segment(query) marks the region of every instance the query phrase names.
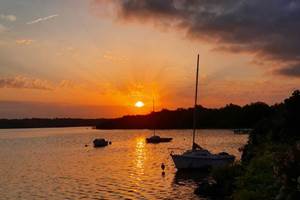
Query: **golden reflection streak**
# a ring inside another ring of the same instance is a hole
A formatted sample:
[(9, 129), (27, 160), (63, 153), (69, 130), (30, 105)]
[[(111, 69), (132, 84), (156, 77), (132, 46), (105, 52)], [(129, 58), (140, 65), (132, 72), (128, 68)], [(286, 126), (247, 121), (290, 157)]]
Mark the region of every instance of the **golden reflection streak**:
[(146, 159), (145, 142), (145, 138), (137, 138), (136, 141), (136, 146), (135, 151), (136, 155), (135, 158), (136, 168), (139, 169), (141, 174), (145, 173), (144, 172), (144, 163)]
[(142, 181), (145, 177), (144, 178), (145, 171), (145, 167), (146, 153), (145, 142), (145, 138), (141, 137), (135, 139), (135, 155), (133, 160), (132, 161), (134, 165), (133, 164), (132, 172), (130, 175), (130, 180), (134, 183), (135, 187), (139, 187), (141, 186), (143, 181)]

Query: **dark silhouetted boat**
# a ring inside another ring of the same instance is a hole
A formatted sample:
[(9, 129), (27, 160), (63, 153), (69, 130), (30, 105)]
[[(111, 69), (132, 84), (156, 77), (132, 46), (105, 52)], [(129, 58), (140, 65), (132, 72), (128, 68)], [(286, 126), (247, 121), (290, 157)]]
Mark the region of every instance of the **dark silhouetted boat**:
[(148, 138), (146, 138), (146, 142), (149, 143), (159, 143), (168, 142), (172, 141), (172, 138), (167, 138), (161, 137), (157, 135), (154, 135)]
[[(171, 142), (173, 138), (159, 137), (161, 136), (156, 135), (155, 125), (154, 124), (153, 132), (153, 136), (152, 136), (148, 138), (146, 138), (146, 142), (148, 143), (159, 144), (157, 143), (162, 143)], [(154, 110), (155, 112), (154, 105), (154, 98), (153, 101), (153, 117), (155, 116), (154, 113), (155, 115)]]
[(195, 100), (194, 108), (193, 127), (192, 149), (188, 150), (181, 154), (176, 154), (172, 151), (170, 155), (171, 155), (173, 161), (177, 169), (195, 169), (226, 165), (231, 163), (235, 160), (235, 156), (229, 154), (225, 152), (217, 153), (219, 154), (214, 154), (203, 148), (199, 145), (195, 143), (196, 125), (196, 116), (197, 101), (198, 83), (199, 61), (199, 54), (197, 57), (197, 70), (196, 77)]
[(104, 147), (111, 143), (111, 142), (108, 141), (102, 138), (98, 138), (94, 140), (93, 143), (95, 148), (102, 147)]
[(251, 134), (249, 133), (253, 130), (252, 129), (242, 128), (240, 129), (233, 129), (234, 134)]

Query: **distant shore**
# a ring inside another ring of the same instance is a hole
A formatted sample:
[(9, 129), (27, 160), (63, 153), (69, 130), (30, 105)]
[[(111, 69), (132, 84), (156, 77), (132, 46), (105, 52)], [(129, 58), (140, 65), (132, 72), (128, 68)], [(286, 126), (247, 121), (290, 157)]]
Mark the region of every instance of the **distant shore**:
[[(0, 129), (17, 128), (41, 128), (64, 127), (78, 127), (87, 126), (94, 127), (98, 129), (154, 129), (152, 128), (161, 129), (189, 129), (193, 127), (193, 108), (179, 108), (175, 110), (170, 110), (164, 109), (160, 111), (151, 113), (144, 115), (129, 115), (118, 118), (108, 119), (103, 118), (93, 119), (67, 118), (38, 118), (16, 119), (0, 119)], [(221, 108), (207, 108), (200, 106), (197, 107), (197, 128), (214, 129), (226, 129), (253, 128), (259, 121), (272, 115), (281, 108), (281, 104), (277, 104), (270, 106), (261, 102), (256, 102), (241, 107), (233, 104), (229, 104)]]

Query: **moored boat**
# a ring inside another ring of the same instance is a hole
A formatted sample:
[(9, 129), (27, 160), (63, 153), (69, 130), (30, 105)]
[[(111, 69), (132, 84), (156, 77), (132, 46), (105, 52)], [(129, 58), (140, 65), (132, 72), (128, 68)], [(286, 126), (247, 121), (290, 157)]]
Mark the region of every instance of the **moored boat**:
[(104, 147), (111, 143), (111, 142), (108, 141), (102, 138), (98, 138), (94, 140), (93, 143), (95, 148), (100, 147)]
[(167, 138), (161, 137), (157, 135), (154, 135), (148, 138), (146, 138), (146, 142), (149, 143), (158, 143), (169, 142), (173, 139), (171, 138)]
[(252, 130), (253, 129), (245, 128), (242, 128), (238, 129), (233, 129), (234, 134), (250, 134), (250, 133)]
[(195, 143), (196, 125), (197, 120), (196, 119), (197, 114), (196, 113), (197, 106), (198, 84), (199, 61), (199, 54), (197, 57), (197, 68), (196, 77), (195, 100), (194, 109), (193, 126), (192, 149), (188, 150), (181, 154), (176, 154), (172, 152), (171, 151), (171, 156), (175, 166), (178, 170), (181, 169), (194, 169), (211, 167), (220, 166), (226, 165), (231, 163), (235, 160), (235, 156), (231, 155), (226, 152), (222, 152), (217, 154), (214, 154), (208, 151), (208, 150), (201, 147), (197, 144)]
[(171, 156), (175, 165), (177, 169), (201, 169), (212, 167), (223, 166), (232, 163), (235, 159), (235, 157), (225, 152), (217, 153), (219, 154), (214, 154), (205, 149), (196, 149), (192, 150), (188, 150), (182, 154), (177, 154), (171, 153)]
[[(171, 142), (173, 138), (167, 137), (161, 137), (158, 135), (156, 135), (156, 131), (154, 126), (153, 131), (153, 135), (150, 137), (146, 138), (146, 143), (150, 143), (155, 144), (162, 143)], [(153, 114), (155, 114), (154, 111), (155, 111), (154, 106), (154, 97), (153, 100)], [(155, 124), (154, 122), (153, 125)]]

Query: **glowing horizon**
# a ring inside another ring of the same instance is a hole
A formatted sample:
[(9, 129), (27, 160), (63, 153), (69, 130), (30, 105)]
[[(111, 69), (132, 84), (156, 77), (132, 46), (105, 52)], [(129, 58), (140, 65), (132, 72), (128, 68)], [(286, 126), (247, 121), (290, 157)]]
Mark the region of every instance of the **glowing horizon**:
[[(298, 49), (292, 45), (299, 41), (294, 36), (281, 38), (281, 33), (276, 33), (279, 41), (263, 37), (269, 31), (264, 28), (263, 23), (250, 18), (256, 26), (245, 32), (243, 24), (229, 22), (218, 29), (204, 17), (202, 21), (186, 21), (195, 16), (201, 15), (200, 11), (207, 9), (212, 13), (227, 9), (226, 5), (200, 5), (200, 1), (186, 10), (185, 5), (173, 3), (166, 5), (165, 10), (149, 8), (146, 0), (144, 4), (138, 5), (129, 10), (124, 1), (86, 0), (62, 1), (56, 0), (50, 1), (44, 6), (31, 0), (18, 1), (14, 0), (5, 0), (0, 3), (0, 105), (1, 117), (34, 117), (38, 116), (79, 117), (113, 117), (128, 114), (142, 114), (151, 112), (153, 94), (155, 98), (156, 110), (164, 108), (173, 109), (180, 107), (191, 107), (193, 102), (196, 60), (196, 54), (200, 55), (199, 104), (208, 107), (220, 107), (230, 103), (244, 105), (252, 102), (261, 101), (271, 104), (281, 101), (300, 85), (298, 73)], [(146, 106), (138, 109), (132, 105), (141, 100)], [(30, 105), (30, 109), (19, 112), (20, 105)], [(255, 8), (260, 4), (255, 1), (250, 9), (255, 15)], [(292, 4), (287, 12), (294, 12), (298, 7)], [(230, 30), (231, 25), (240, 31), (240, 35)], [(200, 26), (206, 26), (212, 29), (206, 31)], [(273, 12), (272, 8), (266, 7), (266, 12)], [(279, 45), (287, 50), (274, 49)], [(235, 14), (241, 14), (238, 6)], [(182, 17), (183, 12), (191, 18)], [(222, 18), (225, 12), (217, 15)], [(261, 38), (254, 35), (262, 33)], [(163, 5), (157, 4), (157, 8)]]

